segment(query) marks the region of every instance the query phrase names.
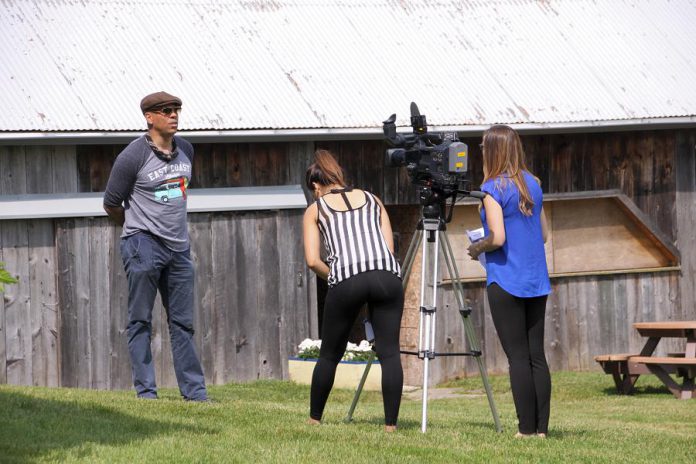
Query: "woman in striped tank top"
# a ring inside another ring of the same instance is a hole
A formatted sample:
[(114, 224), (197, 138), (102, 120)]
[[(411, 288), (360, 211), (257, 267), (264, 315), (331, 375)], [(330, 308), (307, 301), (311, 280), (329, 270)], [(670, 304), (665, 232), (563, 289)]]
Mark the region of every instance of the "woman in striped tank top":
[[(334, 381), (336, 366), (344, 354), (351, 329), (362, 306), (367, 303), (375, 336), (375, 347), (382, 369), (382, 388), (385, 416), (385, 430), (390, 432), (396, 429), (403, 384), (403, 372), (400, 358), (399, 335), (403, 304), (403, 292), (399, 264), (394, 255), (391, 225), (385, 208), (378, 198), (366, 191), (347, 187), (342, 169), (329, 151), (317, 150), (314, 163), (308, 168), (306, 175), (306, 187), (313, 192), (316, 201), (307, 208), (303, 222), (305, 255), (308, 266), (320, 277), (326, 280), (329, 288), (326, 296), (321, 332), (322, 342), (319, 359), (313, 373), (310, 403), (310, 423), (319, 424)], [(327, 251), (327, 263), (321, 260), (321, 242)]]

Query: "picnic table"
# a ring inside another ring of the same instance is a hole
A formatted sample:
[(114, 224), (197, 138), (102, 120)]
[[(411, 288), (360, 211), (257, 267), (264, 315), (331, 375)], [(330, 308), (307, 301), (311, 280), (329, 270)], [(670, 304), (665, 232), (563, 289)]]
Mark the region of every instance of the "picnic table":
[[(653, 374), (659, 378), (676, 398), (683, 399), (696, 398), (696, 387), (694, 381), (696, 377), (696, 321), (664, 321), (660, 322), (641, 322), (632, 324), (640, 335), (648, 338), (639, 354), (613, 354), (596, 356), (595, 360), (601, 365), (605, 372), (612, 375), (618, 392), (622, 394), (630, 394), (639, 376), (645, 374)], [(662, 338), (684, 338), (686, 342), (684, 353), (672, 353), (667, 356), (652, 356)], [(682, 379), (682, 384), (678, 383), (670, 374), (675, 374)]]

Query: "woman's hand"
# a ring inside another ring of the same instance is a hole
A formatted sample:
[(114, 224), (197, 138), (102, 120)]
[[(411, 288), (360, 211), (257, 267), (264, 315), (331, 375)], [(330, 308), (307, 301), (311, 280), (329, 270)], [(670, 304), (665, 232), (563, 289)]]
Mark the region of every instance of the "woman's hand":
[(468, 253), (471, 258), (478, 261), (478, 257), (482, 252), (492, 251), (499, 247), (494, 245), (494, 236), (493, 232), (490, 232), (489, 235), (482, 239), (470, 244), (468, 248)]
[(468, 255), (474, 260), (478, 260), (478, 256), (483, 252), (480, 247), (477, 246), (477, 243), (471, 243), (467, 250), (468, 251)]
[(472, 259), (477, 260), (479, 255), (484, 252), (488, 252), (496, 250), (504, 245), (506, 238), (504, 223), (503, 212), (501, 207), (493, 197), (486, 195), (483, 201), (489, 233), (486, 237), (471, 244), (468, 248), (468, 254)]

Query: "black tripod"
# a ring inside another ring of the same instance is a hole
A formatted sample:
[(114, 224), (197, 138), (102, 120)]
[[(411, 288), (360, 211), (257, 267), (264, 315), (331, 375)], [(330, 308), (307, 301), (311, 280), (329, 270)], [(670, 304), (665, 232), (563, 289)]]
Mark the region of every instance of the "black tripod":
[[(470, 319), (471, 309), (466, 303), (464, 292), (450, 243), (446, 231), (446, 222), (443, 216), (446, 201), (437, 199), (433, 202), (426, 197), (418, 227), (409, 245), (402, 269), (404, 289), (406, 288), (418, 247), (422, 245), (421, 279), (420, 286), (420, 310), (418, 351), (400, 351), (404, 354), (415, 355), (424, 361), (421, 432), (425, 433), (427, 426), (427, 410), (429, 362), (439, 356), (470, 356), (476, 359), (487, 396), (497, 432), (502, 431), (482, 355), (475, 332)], [(438, 250), (442, 252), (452, 282), (455, 297), (463, 323), (470, 351), (457, 353), (439, 353), (435, 351), (435, 333), (436, 325), (439, 255)], [(368, 361), (346, 418), (347, 422), (352, 420), (352, 416), (373, 361), (374, 357)], [(481, 192), (461, 191), (466, 195), (481, 197)], [(430, 281), (431, 292), (429, 301), (426, 301), (426, 287)], [(425, 242), (422, 236), (426, 236)]]

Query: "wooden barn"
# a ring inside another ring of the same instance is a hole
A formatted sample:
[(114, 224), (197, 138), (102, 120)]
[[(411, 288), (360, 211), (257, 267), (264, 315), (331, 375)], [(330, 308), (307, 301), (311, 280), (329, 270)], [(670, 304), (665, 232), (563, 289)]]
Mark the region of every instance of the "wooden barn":
[[(120, 230), (103, 215), (101, 199), (115, 156), (146, 128), (137, 104), (144, 94), (163, 89), (183, 98), (181, 134), (195, 145), (196, 154), (189, 206), (189, 225), (196, 270), (196, 341), (209, 384), (289, 376), (287, 361), (303, 338), (319, 338), (324, 288), (303, 264), (301, 220), (308, 197), (301, 187), (315, 148), (329, 148), (337, 154), (353, 184), (377, 194), (388, 208), (402, 259), (420, 216), (418, 197), (405, 170), (386, 166), (381, 121), (396, 111), (401, 131), (409, 131), (408, 104), (416, 100), (434, 131), (456, 132), (469, 147), (469, 179), (474, 189), (481, 181), (480, 135), (492, 123), (507, 123), (521, 132), (531, 171), (541, 179), (551, 226), (547, 255), (553, 289), (547, 308), (546, 335), (548, 361), (553, 370), (595, 370), (594, 354), (640, 349), (643, 341), (630, 325), (638, 321), (696, 319), (696, 62), (677, 45), (695, 42), (696, 5), (688, 1), (475, 1), (336, 2), (275, 1), (202, 3), (190, 1), (52, 2), (13, 0), (0, 5), (0, 27), (8, 33), (0, 47), (6, 66), (0, 67), (5, 109), (0, 116), (0, 259), (20, 283), (7, 286), (0, 302), (0, 383), (114, 389), (132, 387), (125, 337), (126, 284), (118, 248)], [(483, 269), (466, 255), (465, 229), (479, 227), (476, 201), (464, 199), (456, 207), (448, 229), (488, 371), (505, 372), (508, 368), (487, 308)], [(446, 269), (442, 269), (437, 341), (441, 351), (460, 351), (467, 345)], [(159, 302), (152, 336), (160, 386), (175, 386), (166, 323)], [(418, 271), (413, 271), (401, 335), (404, 349), (416, 346), (418, 326)], [(442, 358), (433, 364), (431, 382), (479, 373), (474, 363), (464, 358)], [(143, 28), (139, 18), (157, 14), (158, 22), (178, 33), (174, 48), (160, 28)], [(420, 385), (420, 360), (405, 356), (407, 384)]]

